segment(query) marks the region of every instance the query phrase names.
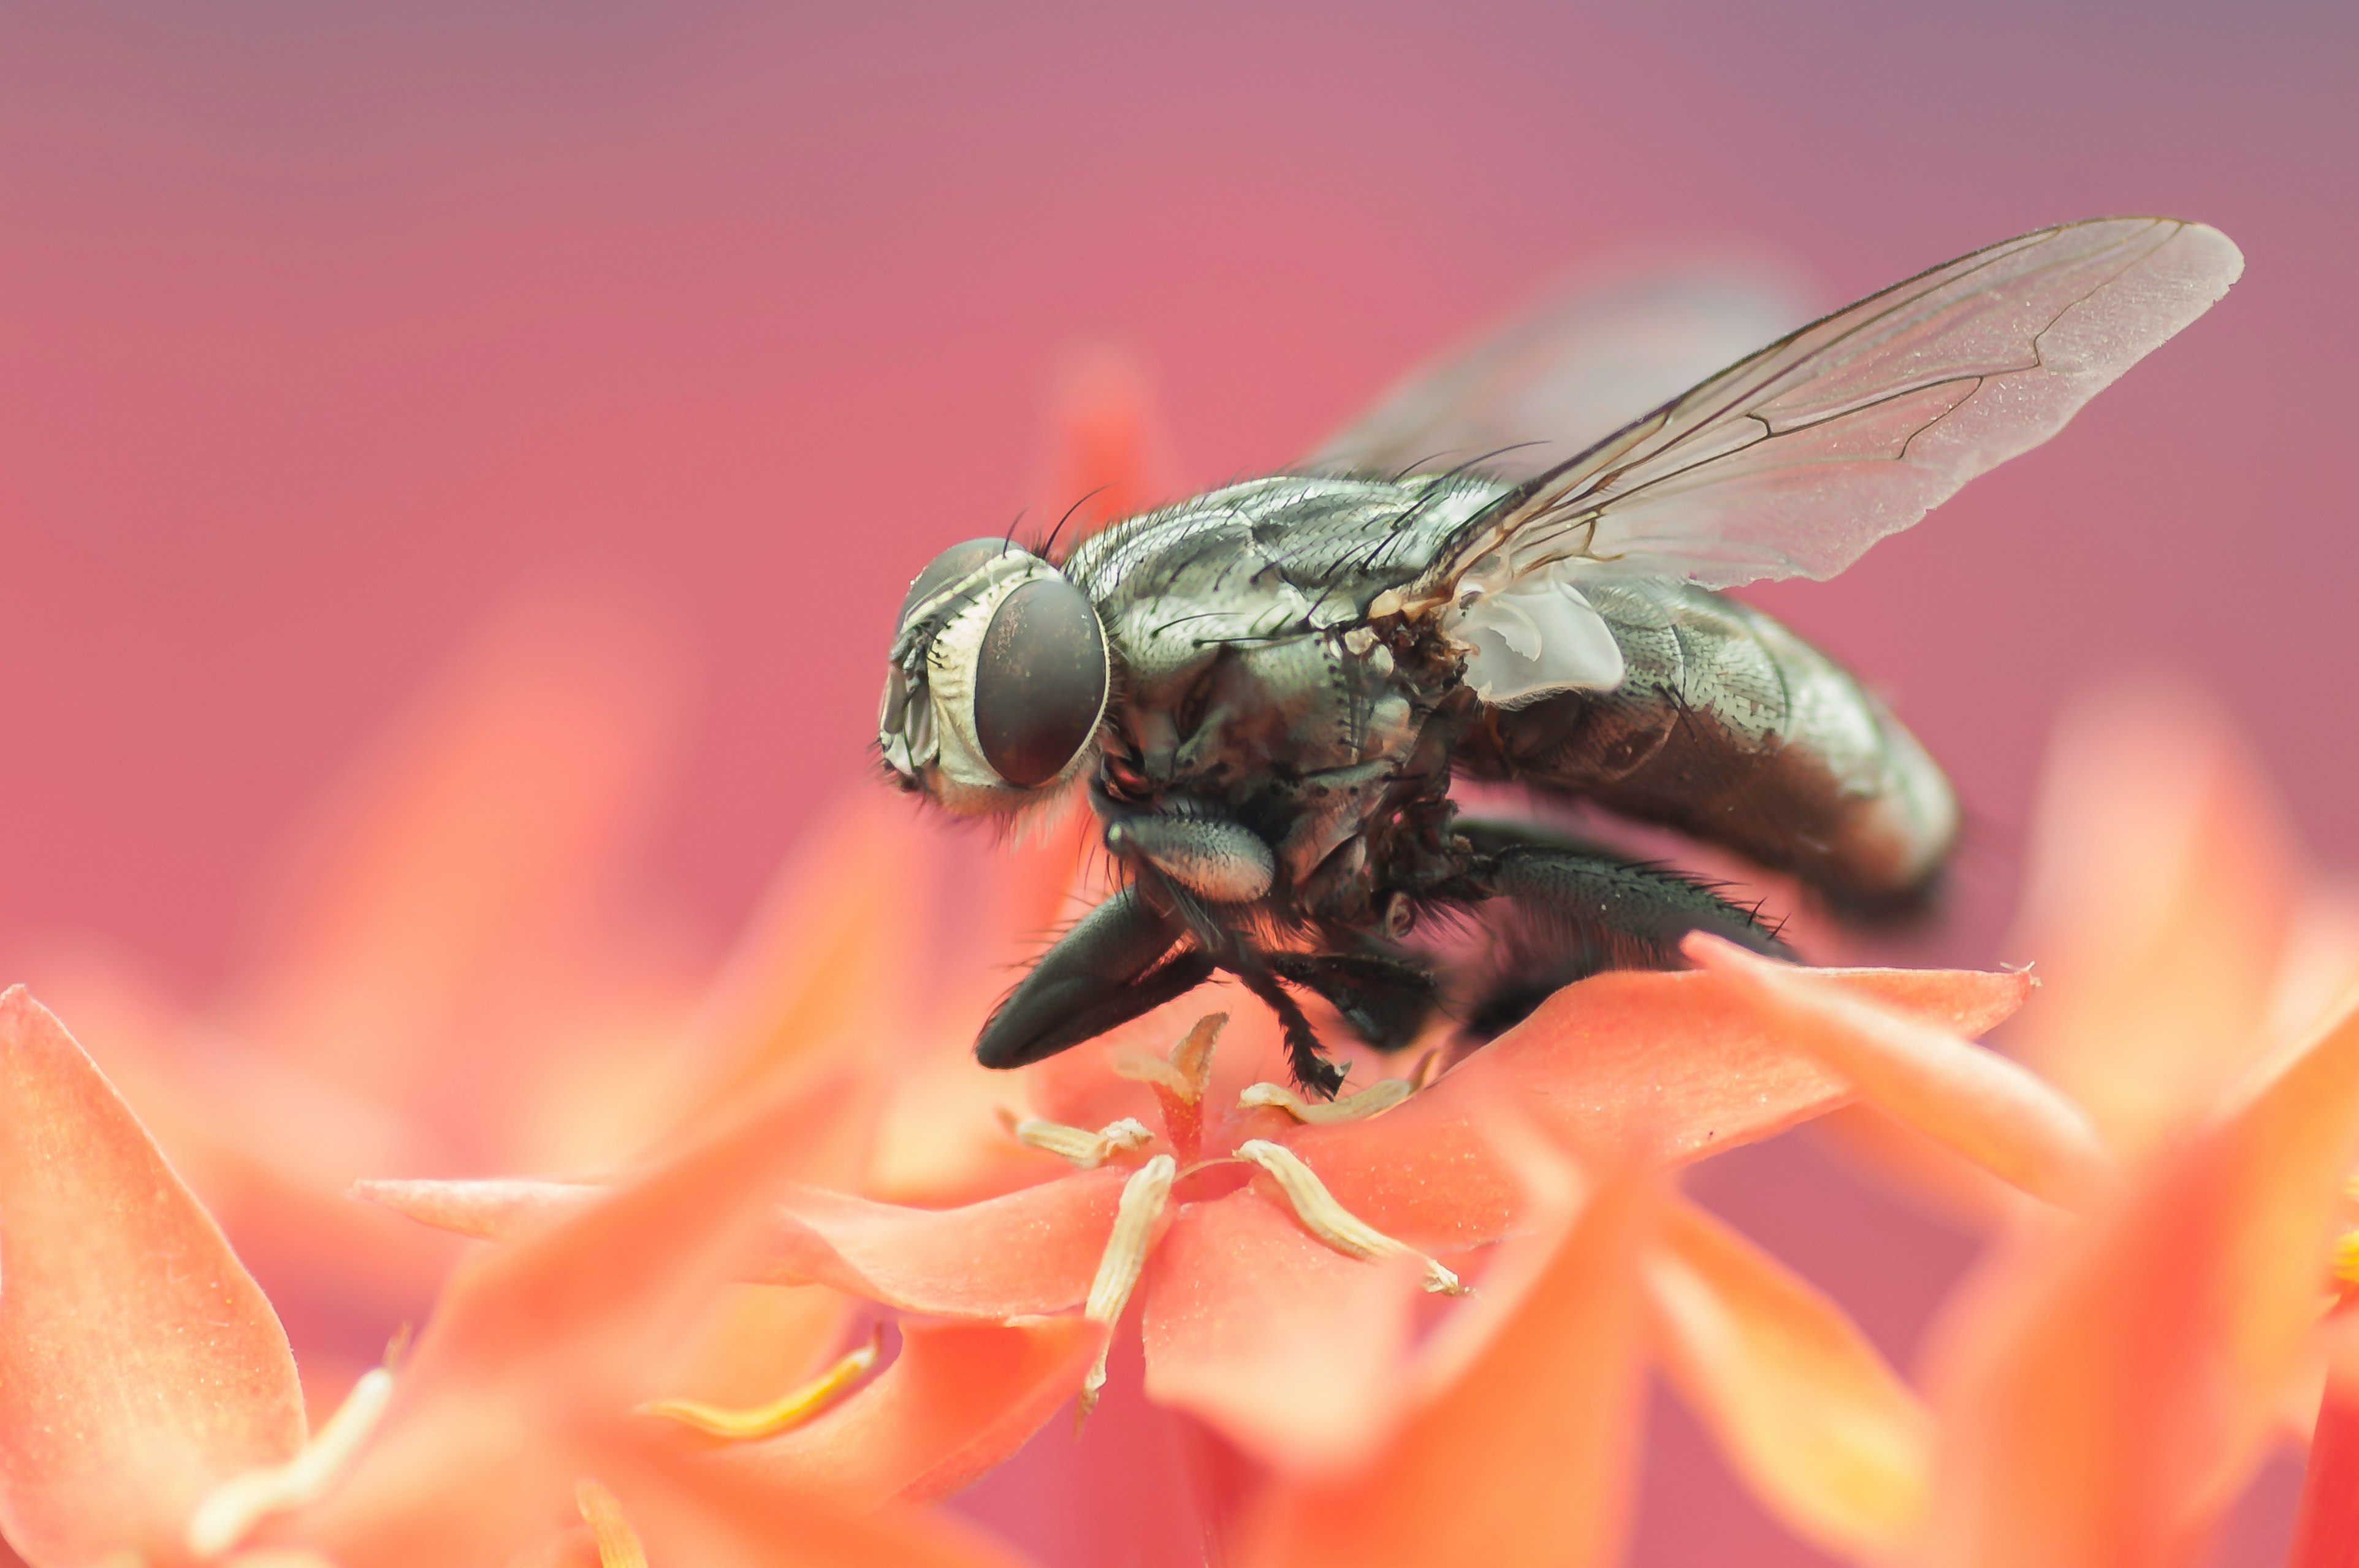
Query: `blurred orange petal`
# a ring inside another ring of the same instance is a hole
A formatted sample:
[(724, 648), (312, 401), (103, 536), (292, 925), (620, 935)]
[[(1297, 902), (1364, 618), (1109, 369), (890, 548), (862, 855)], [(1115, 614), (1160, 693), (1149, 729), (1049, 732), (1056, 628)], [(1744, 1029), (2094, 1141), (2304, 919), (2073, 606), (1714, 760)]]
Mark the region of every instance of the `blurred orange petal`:
[[(997, 1318), (1057, 1312), (1082, 1302), (1095, 1273), (1126, 1171), (1107, 1168), (1075, 1174), (962, 1208), (939, 1211), (900, 1207), (813, 1188), (789, 1188), (742, 1268), (747, 1279), (779, 1284), (819, 1283), (914, 1312), (948, 1316)], [(514, 1239), (554, 1216), (577, 1212), (595, 1201), (598, 1188), (523, 1181), (383, 1181), (358, 1183), (355, 1192), (426, 1224), (488, 1239)]]
[(711, 1323), (702, 1329), (687, 1361), (665, 1387), (666, 1396), (734, 1410), (759, 1406), (812, 1377), (832, 1361), (857, 1304), (845, 1295), (823, 1287), (734, 1284), (723, 1290)]
[(1644, 1183), (1614, 1182), (1596, 1192), (1514, 1309), (1443, 1393), (1407, 1419), (1380, 1454), (1347, 1478), (1282, 1485), (1266, 1500), (1240, 1561), (1273, 1568), (1479, 1563), (1489, 1568), (1586, 1568), (1613, 1562), (1621, 1541), (1628, 1478), (1635, 1460), (1641, 1337), (1636, 1259), (1653, 1226), (1657, 1194)]
[(612, 1190), (587, 1190), (591, 1200), (559, 1211), (545, 1207), (517, 1244), (469, 1261), (455, 1274), (372, 1443), (337, 1490), (283, 1527), (352, 1568), (436, 1562), (495, 1562), (548, 1532), (570, 1495), (581, 1444), (655, 1391), (757, 1238), (799, 1144), (821, 1134), (839, 1108), (837, 1094), (821, 1090), (769, 1104), (695, 1148)]
[(2007, 943), (2014, 956), (2036, 960), (2049, 985), (2040, 1006), (2007, 1034), (2006, 1046), (2087, 1108), (2114, 1150), (2134, 1159), (2202, 1115), (2256, 1051), (2299, 890), (2295, 852), (2278, 804), (2215, 698), (2191, 686), (2149, 681), (2095, 692), (2060, 717), (2035, 818), (2022, 918)]
[(835, 1508), (865, 1510), (891, 1500), (923, 1502), (956, 1490), (1006, 1459), (1074, 1393), (1105, 1341), (1106, 1327), (1077, 1315), (1021, 1318), (1004, 1323), (903, 1322), (901, 1351), (883, 1374), (810, 1422), (778, 1437), (718, 1452), (711, 1462), (791, 1490), (820, 1497)]
[[(1731, 980), (1712, 974), (1615, 972), (1593, 976), (1554, 994), (1528, 1018), (1451, 1070), (1433, 1086), (1377, 1120), (1303, 1129), (1286, 1138), (1344, 1205), (1383, 1230), (1429, 1252), (1451, 1252), (1495, 1239), (1514, 1225), (1519, 1190), (1485, 1138), (1484, 1106), (1511, 1104), (1541, 1129), (1605, 1163), (1623, 1159), (1677, 1164), (1766, 1137), (1843, 1103), (1851, 1086), (1782, 1037)], [(1961, 1033), (1980, 1033), (2015, 1011), (2031, 988), (2025, 975), (1966, 971), (1814, 970), (1830, 985)]]
[(470, 648), (378, 746), (324, 813), (280, 898), (254, 992), (234, 1009), (238, 1035), (265, 1041), (382, 1099), (406, 1105), (481, 1074), (484, 1062), (456, 1059), (470, 1044), (449, 1027), (468, 996), (546, 969), (555, 948), (580, 938), (581, 910), (592, 907), (644, 815), (674, 726), (678, 699), (675, 654), (641, 615), (609, 603), (550, 600), (516, 608)]
[(597, 1457), (598, 1476), (618, 1496), (625, 1516), (658, 1568), (1025, 1568), (1026, 1560), (976, 1529), (947, 1516), (900, 1509), (861, 1515), (810, 1494), (782, 1493), (758, 1475), (711, 1465), (696, 1455), (632, 1444), (614, 1446)]
[(1936, 1507), (1923, 1541), (1929, 1563), (2027, 1568), (2180, 1563), (2243, 1474), (2282, 1396), (2300, 1369), (2320, 1308), (2341, 1182), (2359, 1148), (2359, 1016), (2345, 1008), (2234, 1110), (2093, 1219), (2069, 1247), (2059, 1236), (2019, 1247), (1954, 1305), (1937, 1358), (1945, 1424)]
[[(685, 1072), (695, 1086), (679, 1115), (682, 1128), (694, 1129), (763, 1090), (834, 1060), (855, 1043), (892, 1039), (908, 1022), (911, 949), (906, 936), (911, 912), (930, 901), (930, 864), (921, 830), (907, 802), (865, 792), (840, 803), (809, 833), (769, 891), (709, 993), (683, 1051)], [(806, 1179), (850, 1186), (866, 1160), (865, 1138), (838, 1156), (842, 1170), (809, 1170)]]
[(1310, 1238), (1297, 1221), (1249, 1189), (1213, 1201), (1184, 1205), (1160, 1244), (1147, 1280), (1142, 1322), (1149, 1397), (1201, 1416), (1264, 1461), (1286, 1470), (1332, 1470), (1358, 1459), (1386, 1434), (1402, 1395), (1413, 1307), (1421, 1294), (1419, 1267), (1398, 1261), (1381, 1265), (1354, 1260)]
[(1682, 944), (1682, 953), (1701, 968), (1729, 980), (1785, 1040), (1820, 1060), (1881, 1109), (2033, 1195), (2067, 1207), (2088, 1199), (2112, 1179), (2112, 1162), (2087, 1114), (2018, 1063), (1943, 1029), (1847, 995), (1821, 974), (1761, 957), (1722, 939), (1694, 932)]
[(1095, 344), (1071, 353), (1059, 369), (1051, 394), (1051, 447), (1043, 493), (1044, 533), (1061, 517), (1066, 518), (1059, 543), (1067, 549), (1107, 522), (1136, 514), (1167, 499), (1174, 470), (1171, 444), (1149, 375), (1136, 354), (1113, 344)]
[(1690, 1203), (1670, 1206), (1658, 1245), (1645, 1261), (1644, 1273), (1666, 1371), (1754, 1490), (1797, 1533), (1834, 1553), (1854, 1555), (1892, 1546), (1918, 1522), (1930, 1497), (1933, 1426), (1930, 1414), (1839, 1306), (1727, 1226)]
[(160, 1563), (183, 1560), (182, 1530), (198, 1498), (229, 1475), (286, 1460), (303, 1444), (302, 1398), (286, 1337), (268, 1302), (122, 1101), (56, 1019), (19, 985), (0, 995), (0, 1525), (36, 1563), (92, 1563), (126, 1549)]

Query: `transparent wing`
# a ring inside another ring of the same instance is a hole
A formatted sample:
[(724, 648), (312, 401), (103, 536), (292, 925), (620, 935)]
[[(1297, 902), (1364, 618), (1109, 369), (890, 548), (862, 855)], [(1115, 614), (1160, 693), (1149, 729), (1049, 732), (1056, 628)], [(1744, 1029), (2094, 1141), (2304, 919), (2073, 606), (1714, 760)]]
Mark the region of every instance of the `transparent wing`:
[(1723, 371), (1573, 459), (1534, 477), (1468, 524), (1404, 599), (1426, 606), (1552, 576), (1568, 586), (1598, 567), (1688, 578), (1718, 588), (1767, 577), (1835, 575), (1879, 539), (1909, 526), (1973, 476), (2054, 435), (2084, 402), (2217, 301), (2242, 270), (2240, 252), (2217, 230), (2172, 219), (2093, 220), (2024, 234), (1939, 267), (1817, 321)]
[(1389, 473), (1462, 463), (1495, 452), (1484, 470), (1518, 480), (1544, 472), (1808, 317), (1800, 289), (1770, 268), (1729, 261), (1695, 259), (1649, 267), (1624, 261), (1572, 278), (1534, 306), (1411, 374), (1305, 461), (1314, 470)]

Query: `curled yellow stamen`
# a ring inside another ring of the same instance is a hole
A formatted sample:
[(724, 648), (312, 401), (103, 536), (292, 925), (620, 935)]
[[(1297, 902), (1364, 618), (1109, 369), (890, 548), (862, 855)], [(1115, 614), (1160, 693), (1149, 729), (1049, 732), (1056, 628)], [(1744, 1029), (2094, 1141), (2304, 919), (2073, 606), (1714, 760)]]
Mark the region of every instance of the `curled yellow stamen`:
[(736, 1410), (690, 1399), (660, 1399), (639, 1406), (640, 1412), (674, 1421), (711, 1436), (736, 1442), (756, 1441), (789, 1430), (813, 1418), (842, 1391), (874, 1367), (882, 1350), (882, 1324), (874, 1329), (869, 1342), (846, 1355), (819, 1376), (766, 1406)]
[(348, 1465), (382, 1415), (395, 1385), (393, 1373), (381, 1366), (364, 1374), (321, 1431), (298, 1454), (282, 1464), (240, 1474), (218, 1485), (201, 1499), (189, 1519), (186, 1539), (191, 1555), (209, 1560), (233, 1550), (266, 1516), (298, 1508), (322, 1496)]
[(2359, 1288), (2359, 1229), (2343, 1233), (2336, 1238), (2332, 1251), (2330, 1271), (2336, 1284), (2346, 1289)]
[[(1083, 1315), (1112, 1329), (1119, 1319), (1141, 1273), (1158, 1223), (1167, 1205), (1178, 1167), (1169, 1155), (1158, 1155), (1147, 1160), (1126, 1181), (1119, 1200), (1116, 1215), (1085, 1303)], [(1106, 1377), (1106, 1353), (1103, 1348), (1082, 1383), (1076, 1414), (1084, 1420), (1096, 1403)]]
[(1331, 1102), (1307, 1102), (1281, 1084), (1265, 1082), (1250, 1085), (1240, 1094), (1239, 1105), (1245, 1107), (1271, 1106), (1281, 1109), (1297, 1121), (1314, 1124), (1332, 1124), (1363, 1119), (1381, 1114), (1404, 1101), (1413, 1092), (1410, 1081), (1403, 1079), (1381, 1080), (1356, 1093), (1340, 1095)]
[(1135, 1118), (1124, 1117), (1095, 1132), (1037, 1118), (1017, 1120), (1010, 1129), (1018, 1141), (1056, 1155), (1082, 1170), (1096, 1169), (1116, 1150), (1136, 1151), (1153, 1140), (1153, 1131)]
[(1226, 1013), (1213, 1013), (1201, 1018), (1165, 1058), (1142, 1053), (1119, 1059), (1113, 1066), (1117, 1075), (1135, 1081), (1148, 1083), (1169, 1092), (1184, 1103), (1193, 1105), (1200, 1101), (1209, 1079), (1215, 1044), (1227, 1020)]
[(1456, 1295), (1468, 1292), (1456, 1275), (1438, 1261), (1378, 1231), (1343, 1208), (1310, 1168), (1289, 1149), (1266, 1140), (1251, 1138), (1237, 1147), (1236, 1155), (1261, 1167), (1273, 1177), (1305, 1228), (1324, 1244), (1351, 1257), (1371, 1261), (1396, 1257), (1416, 1258), (1425, 1265), (1424, 1288), (1430, 1292)]
[(597, 1480), (586, 1477), (577, 1480), (574, 1490), (577, 1508), (594, 1537), (602, 1568), (648, 1568), (644, 1548), (614, 1494)]

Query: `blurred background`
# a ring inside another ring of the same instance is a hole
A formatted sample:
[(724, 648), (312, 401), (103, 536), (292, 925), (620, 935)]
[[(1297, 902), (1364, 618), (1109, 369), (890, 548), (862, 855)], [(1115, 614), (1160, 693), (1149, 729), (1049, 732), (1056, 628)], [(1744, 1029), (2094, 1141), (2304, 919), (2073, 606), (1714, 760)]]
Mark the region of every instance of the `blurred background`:
[[(29, 980), (101, 961), (138, 975), (158, 1010), (204, 1010), (305, 942), (288, 913), (419, 697), (523, 641), (587, 677), (596, 758), (576, 802), (598, 853), (562, 855), (566, 898), (626, 910), (651, 988), (702, 971), (811, 825), (861, 789), (892, 608), (933, 550), (1065, 496), (1046, 464), (1049, 409), (1078, 356), (1113, 345), (1153, 379), (1173, 477), (1189, 487), (1284, 463), (1417, 362), (1587, 261), (1663, 247), (1738, 248), (1784, 266), (1825, 306), (2025, 228), (2094, 213), (2166, 212), (2222, 226), (2249, 261), (2230, 298), (2038, 451), (1990, 475), (1832, 584), (1775, 586), (1757, 597), (1871, 677), (1954, 771), (1973, 822), (1951, 928), (1913, 955), (1981, 964), (2035, 956), (2004, 950), (2040, 755), (2063, 702), (2125, 671), (2193, 677), (2245, 725), (2310, 852), (2330, 867), (2359, 862), (2351, 583), (2359, 557), (2359, 447), (2348, 433), (2359, 12), (2340, 4), (1745, 5), (929, 8), (411, 3), (392, 6), (112, 5), (0, 11), (0, 967)], [(1706, 1169), (1697, 1190), (1842, 1297), (1902, 1361), (1973, 1245), (1784, 1145)], [(1677, 1410), (1658, 1400), (1635, 1552), (1639, 1563), (1814, 1562), (1745, 1502)], [(1082, 1526), (1024, 1525), (1038, 1498), (997, 1482), (973, 1505), (1057, 1562), (1122, 1560)], [(2222, 1561), (2271, 1561), (2292, 1486), (2280, 1467), (2238, 1516)]]

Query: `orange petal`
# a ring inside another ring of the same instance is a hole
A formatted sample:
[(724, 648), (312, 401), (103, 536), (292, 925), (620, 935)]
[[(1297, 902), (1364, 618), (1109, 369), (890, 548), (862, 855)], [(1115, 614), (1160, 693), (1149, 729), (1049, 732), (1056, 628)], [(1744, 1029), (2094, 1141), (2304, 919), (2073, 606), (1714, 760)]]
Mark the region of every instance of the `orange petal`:
[(2231, 1112), (2078, 1231), (2020, 1248), (1960, 1297), (1935, 1344), (1946, 1426), (1936, 1508), (1926, 1535), (1935, 1563), (2033, 1568), (2088, 1563), (2158, 1564), (2180, 1562), (2250, 1465), (2277, 1404), (2300, 1371), (2318, 1315), (2343, 1178), (2359, 1149), (2359, 1014), (2347, 1009)]
[(756, 1475), (708, 1464), (699, 1455), (625, 1443), (596, 1456), (596, 1475), (618, 1497), (623, 1512), (654, 1564), (717, 1568), (1025, 1568), (1025, 1559), (973, 1527), (946, 1515), (897, 1508), (862, 1516), (810, 1494), (783, 1492)]
[(666, 1396), (734, 1410), (757, 1407), (806, 1382), (834, 1360), (848, 1320), (858, 1308), (850, 1298), (823, 1287), (735, 1284), (723, 1292), (712, 1322), (701, 1331), (690, 1359), (666, 1386)]
[(582, 1444), (652, 1393), (762, 1232), (800, 1142), (821, 1134), (840, 1106), (830, 1093), (775, 1101), (691, 1150), (551, 1215), (515, 1245), (473, 1259), (457, 1272), (419, 1344), (375, 1437), (343, 1484), (280, 1529), (352, 1568), (436, 1562), (495, 1562), (543, 1535), (571, 1493)]
[(1183, 1205), (1152, 1260), (1142, 1319), (1148, 1394), (1158, 1402), (1189, 1410), (1269, 1464), (1291, 1471), (1338, 1469), (1364, 1457), (1386, 1433), (1398, 1409), (1414, 1307), (1422, 1294), (1417, 1265), (1375, 1265), (1344, 1257), (1308, 1236), (1294, 1218), (1249, 1188), (1212, 1202)]
[(1266, 1498), (1241, 1560), (1260, 1568), (1480, 1563), (1487, 1568), (1586, 1568), (1615, 1560), (1632, 1463), (1641, 1360), (1636, 1261), (1652, 1226), (1655, 1194), (1646, 1186), (1619, 1181), (1600, 1189), (1512, 1312), (1441, 1397), (1409, 1416), (1380, 1454), (1348, 1478), (1280, 1486)]
[[(850, 1043), (890, 1040), (906, 1026), (908, 910), (928, 899), (931, 860), (922, 827), (904, 802), (864, 790), (834, 807), (805, 838), (777, 879), (716, 980), (683, 1047), (684, 1075), (693, 1081), (671, 1138), (675, 1144), (753, 1095), (828, 1062)], [(866, 1159), (865, 1139), (864, 1136), (836, 1151), (832, 1166), (801, 1171), (805, 1180), (833, 1185), (852, 1185)]]
[(1148, 372), (1134, 354), (1113, 345), (1094, 345), (1072, 354), (1060, 369), (1052, 397), (1052, 444), (1041, 501), (1051, 523), (1071, 509), (1059, 539), (1065, 550), (1105, 523), (1141, 511), (1168, 497), (1174, 469), (1170, 442)]
[[(1625, 1159), (1672, 1165), (1768, 1136), (1843, 1102), (1849, 1084), (1783, 1040), (1731, 981), (1711, 974), (1614, 972), (1595, 976), (1555, 993), (1534, 1014), (1401, 1106), (1371, 1122), (1294, 1129), (1280, 1136), (1312, 1166), (1342, 1203), (1382, 1230), (1428, 1252), (1453, 1252), (1496, 1238), (1514, 1224), (1519, 1189), (1484, 1136), (1487, 1106), (1504, 1103), (1603, 1166)], [(1983, 1032), (2019, 1007), (2031, 984), (2023, 975), (1870, 969), (1812, 971), (1829, 985), (1967, 1034)]]
[(486, 1065), (449, 1025), (484, 986), (513, 985), (516, 973), (546, 972), (552, 948), (579, 939), (582, 911), (594, 901), (649, 801), (656, 768), (669, 750), (679, 697), (674, 653), (638, 615), (608, 604), (548, 602), (512, 612), (465, 654), (347, 783), (319, 824), (270, 925), (275, 937), (259, 969), (266, 982), (239, 1007), (236, 1034), (267, 1041), (381, 1100), (415, 1103), (453, 1083), (480, 1083)]
[(1769, 960), (1705, 933), (1691, 933), (1681, 950), (1699, 967), (1730, 980), (1778, 1033), (1856, 1086), (1864, 1098), (2022, 1190), (2067, 1208), (2086, 1200), (2112, 1179), (2112, 1162), (2087, 1114), (2020, 1064), (1952, 1033), (1846, 995), (1814, 973)]
[(1929, 1413), (1840, 1307), (1736, 1233), (1690, 1203), (1671, 1206), (1658, 1246), (1645, 1261), (1645, 1277), (1665, 1367), (1675, 1386), (1716, 1435), (1723, 1452), (1759, 1497), (1796, 1532), (1836, 1555), (1854, 1556), (1891, 1547), (1917, 1524), (1930, 1498), (1933, 1428)]
[(2359, 1398), (2339, 1379), (2331, 1377), (2314, 1423), (2287, 1568), (2343, 1568), (2359, 1560)]
[(2087, 1108), (2113, 1149), (2135, 1159), (2201, 1116), (2256, 1051), (2299, 889), (2295, 851), (2281, 810), (2233, 724), (2212, 695), (2180, 684), (2145, 681), (2097, 693), (2075, 703), (2059, 719), (2032, 831), (2023, 915), (2007, 945), (2014, 957), (2035, 959), (2048, 985), (2040, 1005), (2006, 1036), (2008, 1048)]
[(1899, 1195), (1966, 1234), (1983, 1235), (1997, 1227), (2025, 1201), (2024, 1195), (1968, 1160), (1870, 1104), (1856, 1102), (1839, 1107), (1811, 1123), (1807, 1132), (1820, 1143), (1877, 1186)]
[[(1075, 1174), (962, 1208), (938, 1211), (899, 1207), (813, 1188), (790, 1188), (744, 1267), (746, 1279), (776, 1284), (818, 1283), (914, 1312), (943, 1316), (996, 1318), (1057, 1312), (1078, 1304), (1087, 1296), (1128, 1171), (1109, 1167)], [(513, 1240), (556, 1216), (577, 1213), (595, 1200), (599, 1188), (525, 1181), (387, 1181), (359, 1182), (354, 1192), (427, 1224), (488, 1239)]]
[(124, 1549), (158, 1562), (181, 1561), (186, 1518), (203, 1493), (234, 1475), (288, 1459), (306, 1434), (300, 1389), (285, 1335), (269, 1304), (124, 1104), (60, 1024), (19, 986), (0, 994), (0, 1519), (9, 1537), (40, 1562), (96, 1562)]
[(924, 1501), (955, 1491), (1009, 1457), (1075, 1392), (1107, 1336), (1105, 1327), (1077, 1315), (1019, 1318), (1006, 1323), (903, 1323), (901, 1352), (883, 1374), (815, 1419), (778, 1437), (715, 1453), (709, 1461), (788, 1491), (823, 1497), (834, 1507), (864, 1511), (890, 1500)]

